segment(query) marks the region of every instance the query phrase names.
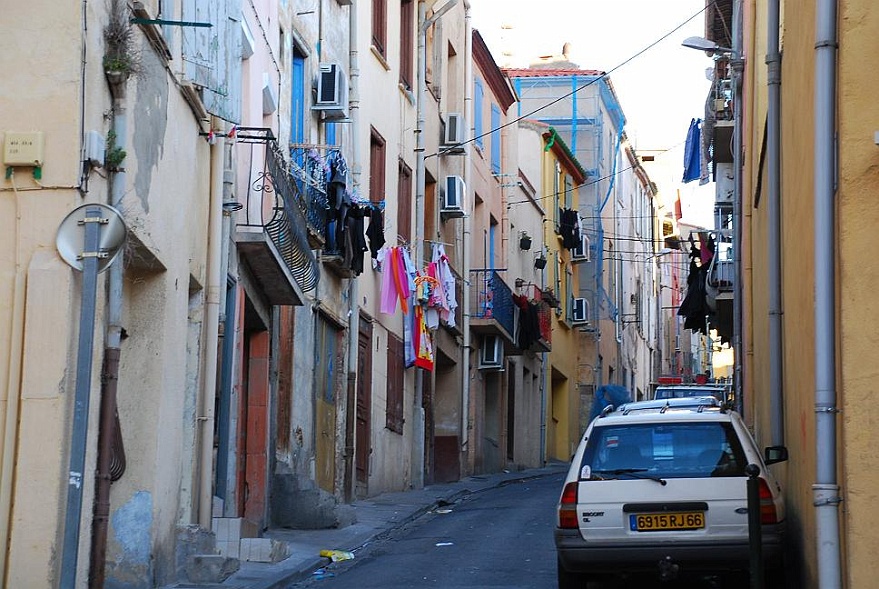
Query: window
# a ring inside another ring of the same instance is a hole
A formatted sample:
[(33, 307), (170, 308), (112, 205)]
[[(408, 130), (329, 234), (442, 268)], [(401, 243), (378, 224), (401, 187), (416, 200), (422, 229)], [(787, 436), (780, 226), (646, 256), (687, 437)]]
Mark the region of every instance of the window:
[(392, 334), (388, 334), (387, 377), (387, 391), (386, 428), (398, 434), (403, 434), (403, 427), (404, 419), (403, 415), (404, 397), (404, 346), (402, 341)]
[(483, 135), (484, 131), (483, 126), (483, 120), (482, 113), (484, 92), (481, 79), (474, 79), (474, 106), (474, 141), (476, 145), (480, 150), (484, 148)]
[(370, 162), (369, 199), (373, 202), (380, 202), (384, 200), (385, 196), (385, 141), (381, 135), (372, 127), (370, 141)]
[(397, 198), (398, 202), (397, 217), (397, 231), (399, 236), (407, 243), (411, 241), (411, 231), (412, 213), (411, 208), (412, 192), (411, 169), (401, 160), (398, 167), (399, 168)]
[(382, 57), (386, 57), (387, 25), (387, 0), (372, 0), (372, 44)]
[(491, 109), (491, 169), (493, 174), (498, 175), (501, 173), (501, 113), (498, 105), (492, 104)]
[[(722, 477), (744, 477), (744, 468), (747, 462), (742, 445), (731, 424), (724, 422), (707, 422), (703, 423), (661, 423), (595, 427), (587, 443), (582, 465), (591, 465), (593, 472), (614, 470), (620, 468), (640, 468), (651, 475), (667, 478)], [(638, 476), (622, 473), (616, 476)]]
[(400, 82), (406, 89), (411, 90), (413, 86), (414, 29), (415, 28), (414, 15), (414, 10), (415, 2), (412, 0), (402, 0), (401, 5), (401, 17), (400, 24), (401, 28), (400, 39)]

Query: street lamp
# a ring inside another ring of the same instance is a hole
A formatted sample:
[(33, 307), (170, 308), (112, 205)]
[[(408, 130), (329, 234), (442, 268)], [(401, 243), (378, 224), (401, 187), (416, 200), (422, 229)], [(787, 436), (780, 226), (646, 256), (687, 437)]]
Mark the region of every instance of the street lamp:
[(682, 42), (682, 46), (703, 51), (710, 52), (714, 54), (721, 53), (727, 53), (736, 56), (738, 52), (731, 48), (723, 47), (712, 41), (702, 37), (692, 36), (687, 38)]

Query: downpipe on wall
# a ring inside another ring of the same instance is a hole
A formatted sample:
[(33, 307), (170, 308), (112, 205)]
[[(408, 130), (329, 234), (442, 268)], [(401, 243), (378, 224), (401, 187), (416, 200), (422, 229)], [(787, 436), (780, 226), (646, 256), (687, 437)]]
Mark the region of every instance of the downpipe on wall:
[(225, 133), (222, 120), (212, 118), (211, 124), (216, 138), (210, 148), (211, 166), (208, 223), (208, 246), (207, 257), (205, 315), (203, 330), (204, 344), (202, 348), (203, 355), (202, 384), (199, 413), (197, 417), (199, 436), (198, 520), (199, 527), (211, 529), (212, 501), (214, 407), (215, 402), (218, 358), (218, 339), (220, 304), (220, 291), (223, 286), (220, 275), (222, 252), (222, 208), (224, 177)]
[[(349, 341), (345, 433), (345, 447), (344, 460), (345, 470), (344, 493), (346, 502), (353, 501), (355, 493), (355, 429), (360, 316), (358, 280), (356, 275), (349, 280), (348, 302), (349, 306), (348, 331)], [(349, 110), (351, 122), (352, 165), (351, 166), (353, 191), (356, 193), (360, 185), (360, 142), (359, 123), (360, 119), (358, 39), (357, 30), (357, 2), (352, 2), (349, 6), (349, 73), (350, 77), (349, 100)]]
[[(122, 317), (124, 266), (122, 259), (118, 259), (108, 268), (107, 293), (106, 340), (102, 371), (101, 394), (99, 410), (99, 426), (96, 465), (89, 578), (89, 588), (94, 589), (104, 588), (110, 508), (111, 474), (113, 443), (116, 432), (117, 394), (122, 335)], [(113, 117), (112, 124), (118, 145), (125, 148), (128, 139), (127, 94), (127, 77), (110, 84), (113, 101)], [(109, 199), (110, 205), (118, 209), (125, 192), (126, 174), (124, 165), (112, 170)]]
[(818, 586), (822, 589), (836, 589), (842, 586), (839, 518), (840, 490), (837, 479), (837, 455), (836, 332), (836, 287), (835, 264), (836, 245), (835, 222), (836, 133), (837, 51), (837, 0), (816, 0), (815, 86), (814, 121), (814, 207), (815, 327), (815, 407), (816, 483), (812, 486), (816, 523), (816, 547), (818, 562)]
[[(462, 220), (462, 315), (461, 379), (462, 383), (461, 404), (460, 474), (462, 478), (471, 472), (469, 465), (470, 449), (469, 439), (470, 373), (470, 349), (471, 343), (470, 320), (470, 270), (471, 240), (472, 198), (467, 198), (464, 205), (469, 208)], [(466, 122), (464, 140), (465, 150), (463, 179), (466, 187), (470, 186), (472, 154), (470, 140), (472, 136), (473, 107), (472, 90), (472, 21), (470, 0), (464, 0), (465, 16), (465, 25), (464, 86), (465, 90), (464, 105), (464, 114)]]

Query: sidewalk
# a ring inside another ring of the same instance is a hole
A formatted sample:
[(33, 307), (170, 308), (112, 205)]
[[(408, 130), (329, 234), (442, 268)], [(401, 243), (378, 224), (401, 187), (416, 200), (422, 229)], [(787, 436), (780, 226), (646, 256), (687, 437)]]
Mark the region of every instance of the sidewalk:
[(440, 506), (453, 503), (471, 494), (498, 487), (511, 482), (533, 479), (565, 472), (568, 464), (557, 462), (544, 467), (514, 472), (504, 472), (470, 477), (453, 483), (431, 485), (424, 489), (382, 494), (369, 499), (357, 501), (351, 504), (356, 520), (351, 526), (335, 529), (308, 530), (268, 529), (262, 536), (284, 541), (289, 545), (291, 557), (275, 564), (242, 561), (238, 571), (221, 584), (199, 585), (180, 583), (174, 586), (179, 589), (189, 588), (234, 589), (281, 589), (310, 575), (318, 569), (330, 563), (329, 559), (318, 555), (323, 549), (351, 551), (355, 553), (361, 547), (414, 520), (420, 516)]

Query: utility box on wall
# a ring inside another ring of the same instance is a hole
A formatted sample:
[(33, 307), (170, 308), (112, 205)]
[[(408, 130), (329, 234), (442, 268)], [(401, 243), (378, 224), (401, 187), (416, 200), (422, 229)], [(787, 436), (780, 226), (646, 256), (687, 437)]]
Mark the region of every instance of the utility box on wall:
[(40, 131), (32, 132), (6, 132), (4, 137), (3, 162), (4, 166), (29, 166), (42, 167), (44, 158), (44, 134)]

